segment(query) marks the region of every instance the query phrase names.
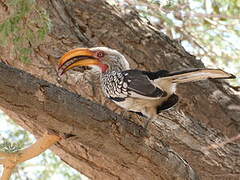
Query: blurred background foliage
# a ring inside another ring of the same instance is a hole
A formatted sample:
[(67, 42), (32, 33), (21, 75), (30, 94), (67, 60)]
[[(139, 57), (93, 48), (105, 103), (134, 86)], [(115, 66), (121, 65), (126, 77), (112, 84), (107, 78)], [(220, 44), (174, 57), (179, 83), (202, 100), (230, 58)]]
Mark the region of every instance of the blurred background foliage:
[[(57, 156), (49, 150), (36, 157), (23, 163), (19, 164), (12, 175), (10, 179), (13, 180), (56, 180), (54, 179), (63, 180), (87, 180), (88, 178), (81, 174), (77, 171), (69, 166), (65, 163)], [(0, 120), (1, 124), (0, 129), (0, 151), (9, 152), (7, 153), (15, 152), (29, 146), (29, 145), (33, 144), (36, 140), (33, 135), (28, 132), (19, 126), (5, 114), (0, 110)], [(0, 166), (0, 173), (1, 175), (4, 167)]]
[[(238, 43), (240, 42), (240, 0), (106, 0), (111, 4), (122, 10), (122, 13), (129, 13), (132, 11), (138, 12), (143, 21), (153, 25), (157, 29), (167, 35), (171, 38), (181, 43), (184, 48), (199, 59), (208, 67), (219, 67), (239, 76), (240, 62), (240, 47)], [(34, 49), (43, 41), (45, 37), (51, 30), (51, 21), (46, 11), (38, 5), (35, 0), (7, 0), (8, 15), (4, 20), (0, 22), (0, 46), (14, 45), (15, 57), (19, 57), (20, 60), (26, 63), (31, 63), (30, 56)], [(42, 180), (53, 179), (67, 179), (71, 180), (80, 179), (88, 179), (67, 165), (49, 150), (39, 156), (19, 165), (10, 179), (17, 179), (21, 180), (34, 179)], [(0, 150), (7, 152), (14, 152), (28, 146), (34, 142), (35, 138), (29, 133), (17, 125), (1, 111), (0, 116), (1, 125), (0, 128)], [(240, 80), (238, 79), (231, 83), (239, 86)], [(1, 174), (2, 168), (0, 169)]]
[[(151, 24), (160, 31), (164, 33), (174, 40), (179, 41), (186, 50), (193, 55), (202, 60), (207, 67), (221, 68), (238, 76), (240, 75), (240, 48), (239, 44), (240, 40), (240, 0), (108, 0), (111, 4), (121, 8), (124, 13), (128, 13), (131, 11), (137, 11), (143, 20)], [(240, 79), (231, 81), (235, 85), (240, 84)]]

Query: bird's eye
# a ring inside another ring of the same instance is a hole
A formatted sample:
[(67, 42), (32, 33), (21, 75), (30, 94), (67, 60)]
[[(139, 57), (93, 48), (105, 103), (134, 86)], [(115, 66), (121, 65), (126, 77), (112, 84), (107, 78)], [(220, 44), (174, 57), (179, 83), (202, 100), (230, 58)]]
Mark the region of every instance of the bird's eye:
[(104, 57), (104, 55), (105, 55), (103, 51), (98, 51), (97, 53), (97, 57), (100, 58)]

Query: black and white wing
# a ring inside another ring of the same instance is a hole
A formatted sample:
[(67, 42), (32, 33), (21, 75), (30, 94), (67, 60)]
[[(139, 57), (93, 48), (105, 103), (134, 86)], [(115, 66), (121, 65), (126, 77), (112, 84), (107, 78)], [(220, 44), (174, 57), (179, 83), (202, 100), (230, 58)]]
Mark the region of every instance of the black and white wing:
[(107, 75), (106, 74), (103, 78), (103, 89), (106, 95), (113, 100), (118, 101), (124, 100), (125, 98), (129, 97), (136, 98), (149, 99), (153, 99), (166, 96), (166, 92), (155, 86), (149, 76), (144, 72), (146, 71), (134, 70), (126, 70), (128, 71), (116, 72), (112, 72)]
[(149, 99), (162, 97), (166, 96), (166, 92), (155, 86), (148, 76), (145, 73), (144, 75), (144, 71), (136, 70), (129, 70), (122, 72), (124, 77), (124, 82), (126, 82), (128, 86), (127, 87), (128, 92), (130, 97), (143, 98)]

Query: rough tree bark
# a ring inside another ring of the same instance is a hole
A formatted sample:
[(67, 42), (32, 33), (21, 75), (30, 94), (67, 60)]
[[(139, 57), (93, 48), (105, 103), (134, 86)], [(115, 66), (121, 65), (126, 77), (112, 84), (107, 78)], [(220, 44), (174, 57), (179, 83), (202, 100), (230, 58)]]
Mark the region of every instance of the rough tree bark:
[[(0, 107), (18, 123), (38, 137), (47, 129), (51, 129), (67, 137), (52, 148), (63, 160), (92, 179), (239, 179), (240, 167), (240, 145), (234, 142), (217, 149), (211, 150), (205, 148), (214, 143), (222, 141), (239, 133), (240, 112), (239, 111), (240, 101), (239, 95), (224, 81), (206, 81), (178, 86), (178, 93), (181, 98), (177, 107), (159, 115), (159, 121), (152, 124), (147, 134), (140, 126), (144, 120), (132, 114), (126, 119), (113, 112), (122, 112), (122, 110), (103, 97), (96, 78), (88, 71), (70, 73), (59, 80), (56, 71), (57, 60), (65, 51), (77, 47), (106, 46), (119, 50), (126, 56), (133, 68), (145, 69), (154, 71), (160, 69), (177, 70), (192, 67), (203, 67), (202, 63), (183, 49), (178, 43), (170, 39), (150, 25), (141, 21), (135, 12), (130, 12), (123, 14), (117, 9), (100, 0), (81, 0), (77, 1), (69, 0), (59, 0), (41, 1), (37, 2), (49, 12), (54, 28), (45, 41), (36, 49), (32, 56), (32, 64), (23, 64), (17, 59), (11, 55), (11, 47), (1, 49), (1, 59), (5, 59), (13, 66), (33, 74), (33, 76), (0, 64)], [(63, 87), (82, 96), (72, 93), (53, 84)], [(48, 82), (35, 78), (34, 76), (47, 80)]]

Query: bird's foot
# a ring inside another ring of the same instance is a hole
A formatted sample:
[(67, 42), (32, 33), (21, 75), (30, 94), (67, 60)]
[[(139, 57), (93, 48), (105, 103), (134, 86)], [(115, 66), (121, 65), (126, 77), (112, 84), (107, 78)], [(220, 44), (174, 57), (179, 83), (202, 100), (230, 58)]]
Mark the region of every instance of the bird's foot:
[(126, 119), (131, 119), (132, 117), (132, 115), (127, 112), (129, 111), (125, 110), (121, 112), (120, 115)]
[(151, 119), (147, 119), (147, 120), (143, 127), (146, 129), (148, 128), (148, 125), (153, 121)]

